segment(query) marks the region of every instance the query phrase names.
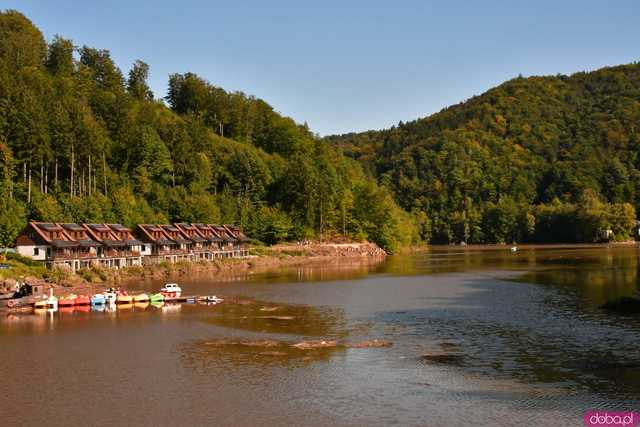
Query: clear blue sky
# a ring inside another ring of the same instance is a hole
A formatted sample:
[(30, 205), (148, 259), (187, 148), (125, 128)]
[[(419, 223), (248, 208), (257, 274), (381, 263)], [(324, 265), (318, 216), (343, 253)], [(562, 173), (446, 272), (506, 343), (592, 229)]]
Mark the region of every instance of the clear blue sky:
[(433, 113), (448, 105), (462, 101), (517, 75), (564, 74), (640, 60), (640, 1), (476, 1), (472, 2), (444, 1), (292, 1), (132, 1), (59, 1), (2, 0), (0, 8), (14, 8), (26, 14), (44, 33), (48, 40), (56, 33), (72, 39), (76, 44), (108, 49), (125, 74), (134, 60), (140, 58), (151, 66), (150, 84), (157, 97), (165, 95), (168, 73), (191, 71), (228, 90), (241, 90), (265, 99), (278, 111), (300, 122), (307, 121), (312, 129), (322, 135), (382, 128)]

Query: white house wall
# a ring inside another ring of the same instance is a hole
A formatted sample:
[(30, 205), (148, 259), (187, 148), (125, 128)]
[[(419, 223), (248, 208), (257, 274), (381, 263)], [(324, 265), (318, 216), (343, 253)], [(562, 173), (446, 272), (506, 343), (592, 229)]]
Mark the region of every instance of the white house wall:
[[(46, 256), (47, 246), (29, 245), (19, 246), (16, 248), (16, 252), (21, 255), (27, 257), (31, 258), (35, 260), (42, 261), (46, 260)], [(34, 255), (34, 250), (38, 248), (38, 255)]]

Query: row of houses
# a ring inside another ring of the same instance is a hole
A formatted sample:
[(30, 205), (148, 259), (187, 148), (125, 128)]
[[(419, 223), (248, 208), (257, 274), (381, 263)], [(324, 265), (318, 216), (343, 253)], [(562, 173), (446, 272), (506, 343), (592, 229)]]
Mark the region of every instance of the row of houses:
[(228, 225), (178, 223), (174, 224), (140, 224), (134, 230), (119, 224), (87, 224), (30, 222), (18, 236), (16, 244), (16, 252), (22, 255), (44, 263), (49, 268), (62, 267), (76, 271), (94, 266), (109, 268), (118, 268), (165, 262), (174, 263), (180, 261), (210, 261), (217, 258), (231, 258), (246, 257), (248, 253), (248, 239), (239, 227)]

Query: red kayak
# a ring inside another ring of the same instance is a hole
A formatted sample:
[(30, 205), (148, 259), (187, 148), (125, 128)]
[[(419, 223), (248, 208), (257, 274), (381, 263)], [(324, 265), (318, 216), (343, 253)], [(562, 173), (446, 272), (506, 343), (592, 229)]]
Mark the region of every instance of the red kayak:
[(66, 307), (73, 306), (77, 303), (75, 303), (77, 296), (72, 294), (73, 295), (69, 295), (59, 298), (58, 302), (58, 306), (61, 307)]
[(90, 305), (90, 297), (85, 295), (78, 295), (75, 300), (75, 305)]

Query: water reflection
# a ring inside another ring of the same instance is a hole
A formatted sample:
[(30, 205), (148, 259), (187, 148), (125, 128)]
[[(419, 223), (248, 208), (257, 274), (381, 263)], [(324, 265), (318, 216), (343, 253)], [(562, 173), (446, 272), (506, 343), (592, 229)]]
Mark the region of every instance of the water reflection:
[[(237, 284), (256, 283), (267, 282), (273, 284), (293, 284), (301, 282), (319, 282), (331, 280), (355, 280), (365, 278), (386, 262), (384, 258), (355, 258), (337, 259), (310, 264), (268, 267), (263, 267), (256, 271), (250, 270), (213, 276), (209, 273), (196, 273), (187, 278), (180, 276), (170, 276), (162, 281), (152, 280), (141, 283), (137, 282), (129, 284), (129, 287), (140, 289), (140, 287), (147, 291), (157, 289), (164, 281), (169, 280), (187, 284), (193, 292), (198, 293), (201, 289), (200, 284), (206, 284), (206, 289), (210, 290), (211, 284), (223, 284), (231, 288)], [(199, 293), (206, 294), (205, 290)]]
[[(396, 274), (407, 268), (413, 274), (482, 270), (526, 270), (526, 274), (497, 274), (495, 278), (465, 277), (465, 285), (481, 292), (463, 294), (443, 306), (395, 312), (379, 312), (379, 318), (388, 324), (409, 326), (404, 333), (405, 339), (429, 351), (438, 351), (460, 356), (452, 360), (465, 371), (497, 378), (511, 378), (528, 383), (548, 384), (576, 393), (595, 393), (613, 399), (612, 407), (629, 405), (640, 393), (640, 353), (636, 350), (640, 339), (640, 318), (614, 315), (602, 310), (601, 304), (623, 296), (638, 294), (638, 247), (586, 248), (533, 248), (513, 254), (498, 250), (480, 251), (460, 251), (441, 249), (423, 255), (395, 261), (386, 268)], [(454, 348), (434, 349), (452, 341)]]
[(433, 246), (423, 251), (411, 254), (390, 257), (386, 263), (379, 265), (376, 271), (402, 275), (419, 274), (433, 274), (484, 269), (519, 270), (527, 270), (550, 267), (583, 266), (587, 265), (616, 268), (637, 268), (639, 254), (637, 245), (622, 245), (604, 246), (600, 245), (547, 246), (523, 245), (515, 253), (510, 251), (508, 247), (501, 246), (476, 248), (470, 247)]

